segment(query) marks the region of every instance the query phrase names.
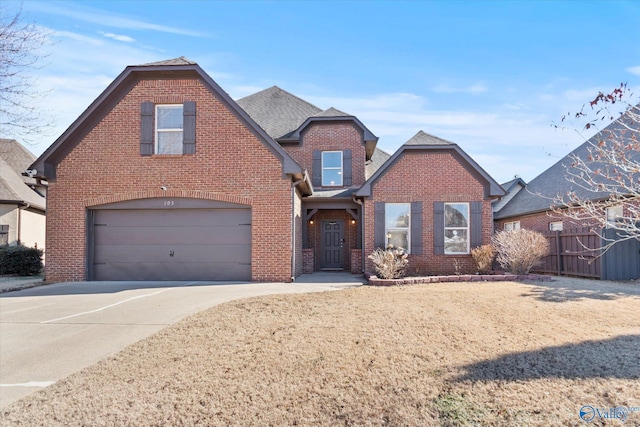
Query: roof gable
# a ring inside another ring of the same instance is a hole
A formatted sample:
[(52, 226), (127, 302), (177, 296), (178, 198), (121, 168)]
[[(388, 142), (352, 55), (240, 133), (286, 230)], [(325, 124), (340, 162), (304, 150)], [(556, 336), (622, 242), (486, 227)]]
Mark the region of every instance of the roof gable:
[[(368, 197), (372, 195), (372, 184), (376, 182), (391, 166), (397, 162), (404, 153), (420, 151), (425, 152), (438, 152), (447, 151), (455, 153), (469, 168), (472, 173), (485, 182), (485, 189), (486, 197), (493, 197), (502, 196), (506, 193), (503, 188), (490, 176), (467, 154), (458, 145), (426, 133), (420, 130), (417, 134), (404, 144), (390, 157), (386, 161), (365, 183), (357, 192), (356, 196)], [(433, 144), (428, 142), (433, 140)]]
[(38, 176), (51, 180), (55, 179), (55, 169), (58, 164), (104, 116), (107, 112), (123, 98), (135, 84), (143, 78), (198, 78), (240, 121), (251, 130), (264, 145), (282, 162), (284, 174), (303, 176), (304, 171), (243, 109), (207, 74), (195, 63), (183, 57), (174, 59), (136, 66), (128, 66), (71, 125), (33, 164), (30, 169), (36, 169)]

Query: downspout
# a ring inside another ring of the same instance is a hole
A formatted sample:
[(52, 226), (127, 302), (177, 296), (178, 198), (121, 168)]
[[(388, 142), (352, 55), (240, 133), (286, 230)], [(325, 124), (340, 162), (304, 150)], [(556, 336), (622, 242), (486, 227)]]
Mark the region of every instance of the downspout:
[(353, 202), (360, 206), (361, 225), (360, 223), (361, 233), (361, 252), (362, 260), (361, 269), (363, 274), (365, 273), (365, 269), (366, 255), (364, 249), (365, 231), (364, 222), (365, 215), (364, 210), (364, 206), (363, 202), (358, 199), (356, 199), (354, 194), (352, 197)]
[(27, 209), (30, 207), (30, 203), (26, 203), (23, 205), (18, 205), (17, 229), (17, 245), (20, 246), (21, 244), (21, 212), (23, 209)]
[(292, 245), (291, 268), (291, 282), (295, 282), (295, 268), (296, 256), (295, 258), (296, 250), (295, 215), (295, 191), (296, 187), (304, 181), (304, 177), (299, 180), (292, 183), (292, 195), (291, 199), (292, 203), (292, 229), (291, 227), (292, 235)]

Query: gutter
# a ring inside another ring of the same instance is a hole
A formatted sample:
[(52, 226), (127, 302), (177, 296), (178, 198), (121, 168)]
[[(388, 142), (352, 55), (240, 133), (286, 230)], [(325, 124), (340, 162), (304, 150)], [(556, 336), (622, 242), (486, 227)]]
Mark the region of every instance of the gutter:
[(291, 187), (292, 191), (291, 199), (292, 205), (292, 224), (291, 228), (292, 234), (292, 243), (291, 266), (291, 282), (295, 282), (296, 250), (295, 215), (295, 192), (297, 186), (305, 181), (306, 174), (299, 180), (292, 183)]

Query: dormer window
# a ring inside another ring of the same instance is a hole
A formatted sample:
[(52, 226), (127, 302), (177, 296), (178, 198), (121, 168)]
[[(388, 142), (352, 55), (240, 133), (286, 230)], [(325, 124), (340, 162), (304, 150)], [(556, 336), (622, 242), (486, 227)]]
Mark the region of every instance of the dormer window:
[(343, 186), (343, 151), (322, 151), (322, 186)]

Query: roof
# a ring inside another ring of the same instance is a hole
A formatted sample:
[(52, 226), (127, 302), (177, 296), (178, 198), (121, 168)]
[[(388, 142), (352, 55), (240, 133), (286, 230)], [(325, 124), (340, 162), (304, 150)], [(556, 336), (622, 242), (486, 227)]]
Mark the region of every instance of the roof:
[[(616, 133), (623, 131), (627, 127), (620, 121), (626, 119), (623, 115), (561, 159), (528, 183), (523, 190), (519, 191), (506, 205), (495, 214), (495, 219), (500, 219), (548, 211), (554, 203), (554, 199), (562, 197), (568, 192), (574, 192), (580, 198), (584, 200), (597, 200), (605, 198), (610, 195), (600, 192), (593, 192), (572, 183), (567, 178), (567, 173), (571, 166), (573, 157), (585, 159), (589, 157), (589, 148), (597, 144), (603, 138), (603, 134)], [(640, 162), (640, 152), (636, 152), (636, 156)]]
[(391, 155), (380, 149), (376, 147), (370, 161), (365, 164), (365, 181), (372, 177), (375, 172), (391, 157)]
[(22, 172), (24, 172), (35, 159), (35, 156), (15, 140), (7, 139), (0, 139), (0, 201), (11, 202), (18, 204), (28, 204), (38, 209), (45, 210), (46, 202), (45, 198), (36, 193), (29, 185), (36, 185), (35, 180), (31, 178), (22, 176)]
[(314, 115), (314, 117), (347, 117), (352, 116), (349, 114), (344, 112), (333, 107), (330, 108), (319, 113)]
[(293, 132), (297, 129), (304, 123), (306, 119), (322, 112), (322, 110), (314, 105), (276, 86), (269, 88), (248, 96), (237, 100), (237, 104), (247, 112), (247, 113), (271, 138), (276, 139), (283, 137)]
[(420, 130), (420, 131), (406, 142), (405, 141), (405, 145), (450, 145), (454, 143), (443, 139)]
[(110, 107), (121, 100), (140, 79), (150, 77), (165, 77), (169, 76), (199, 78), (205, 86), (221, 100), (225, 105), (244, 125), (253, 130), (258, 139), (283, 163), (283, 173), (293, 175), (300, 179), (305, 179), (306, 173), (297, 162), (277, 143), (207, 74), (200, 68), (198, 64), (183, 57), (173, 59), (136, 66), (128, 66), (71, 125), (33, 164), (30, 168), (36, 169), (39, 177), (51, 180), (55, 179), (55, 170), (57, 165), (107, 113)]
[(514, 186), (519, 185), (523, 187), (527, 186), (526, 185), (526, 182), (521, 178), (519, 177), (514, 178), (514, 179), (507, 182), (501, 184), (501, 185), (507, 192), (511, 191)]
[(372, 184), (378, 179), (406, 152), (421, 151), (429, 151), (433, 152), (452, 151), (458, 155), (462, 161), (466, 163), (471, 172), (486, 183), (485, 189), (486, 197), (494, 197), (506, 195), (504, 189), (465, 152), (456, 144), (420, 131), (404, 144), (391, 156), (385, 162), (365, 183), (357, 192), (356, 196), (368, 197), (372, 195)]

